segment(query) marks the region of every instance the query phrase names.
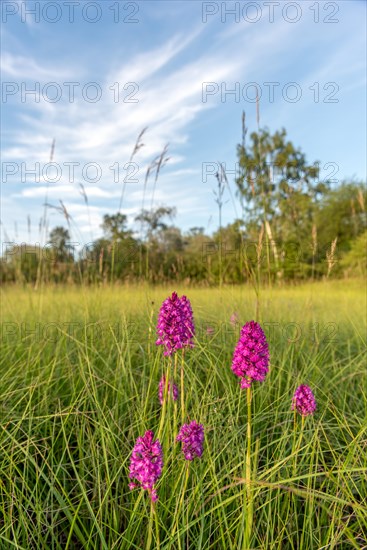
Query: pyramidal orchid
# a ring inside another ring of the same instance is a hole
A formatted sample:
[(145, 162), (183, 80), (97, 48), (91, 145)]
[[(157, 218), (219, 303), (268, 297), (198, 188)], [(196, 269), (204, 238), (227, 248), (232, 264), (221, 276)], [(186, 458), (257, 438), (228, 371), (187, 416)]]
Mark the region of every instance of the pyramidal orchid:
[(305, 385), (300, 385), (295, 391), (292, 401), (292, 410), (296, 410), (300, 415), (305, 416), (312, 415), (316, 409), (316, 401), (313, 393), (309, 386)]
[(251, 321), (242, 326), (240, 337), (233, 354), (232, 366), (232, 370), (240, 379), (240, 385), (241, 389), (250, 388), (253, 381), (258, 381), (263, 382), (268, 371), (269, 361), (269, 349), (266, 337), (260, 325), (256, 321)]
[(158, 316), (157, 331), (158, 338), (155, 345), (163, 345), (165, 349), (164, 355), (169, 356), (179, 349), (189, 346), (193, 348), (193, 339), (195, 331), (192, 308), (189, 299), (185, 296), (179, 297), (175, 291), (163, 302)]
[(153, 502), (157, 500), (157, 493), (154, 487), (162, 472), (163, 464), (163, 454), (161, 445), (158, 439), (154, 441), (154, 435), (152, 431), (146, 431), (144, 436), (138, 438), (132, 452), (130, 463), (130, 469), (129, 478), (137, 480), (132, 482), (128, 485), (131, 490), (137, 487), (140, 487), (148, 491)]
[(195, 421), (193, 421), (189, 424), (184, 424), (181, 428), (176, 438), (176, 442), (182, 441), (182, 450), (186, 460), (192, 461), (196, 457), (201, 457), (203, 452), (204, 432), (204, 428), (202, 424), (199, 424)]

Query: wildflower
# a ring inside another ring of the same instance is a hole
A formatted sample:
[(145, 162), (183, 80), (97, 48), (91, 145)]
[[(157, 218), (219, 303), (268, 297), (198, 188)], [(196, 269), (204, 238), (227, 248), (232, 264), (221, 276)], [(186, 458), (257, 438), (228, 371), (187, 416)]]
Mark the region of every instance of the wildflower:
[(186, 460), (192, 461), (196, 456), (200, 458), (203, 452), (204, 430), (203, 425), (199, 424), (195, 421), (193, 421), (189, 424), (184, 424), (181, 428), (176, 438), (176, 441), (182, 441), (182, 450), (184, 454)]
[(164, 355), (170, 355), (179, 349), (188, 346), (193, 347), (193, 337), (195, 332), (194, 325), (193, 315), (189, 299), (183, 295), (180, 299), (175, 291), (164, 301), (160, 309), (157, 326), (157, 330), (158, 338), (155, 345), (164, 345), (165, 349)]
[(132, 482), (128, 485), (131, 490), (139, 486), (148, 491), (153, 502), (158, 499), (154, 486), (162, 472), (163, 464), (163, 454), (161, 445), (158, 439), (154, 441), (154, 435), (152, 431), (146, 431), (143, 437), (138, 437), (132, 452), (130, 463), (130, 471), (129, 475), (130, 479), (135, 479), (138, 483)]
[(292, 410), (296, 409), (298, 413), (304, 416), (311, 415), (316, 409), (316, 401), (312, 391), (309, 386), (305, 385), (300, 385), (295, 391), (292, 401)]
[(265, 335), (260, 325), (254, 321), (250, 321), (243, 326), (241, 330), (240, 338), (234, 351), (232, 365), (232, 370), (240, 379), (240, 385), (241, 389), (250, 388), (253, 381), (258, 381), (263, 382), (268, 371), (269, 361), (269, 350)]
[[(168, 395), (171, 395), (173, 401), (177, 401), (178, 397), (178, 390), (177, 385), (170, 381), (168, 383)], [(163, 375), (159, 383), (159, 399), (162, 406), (163, 404), (163, 400), (166, 381), (166, 377)]]

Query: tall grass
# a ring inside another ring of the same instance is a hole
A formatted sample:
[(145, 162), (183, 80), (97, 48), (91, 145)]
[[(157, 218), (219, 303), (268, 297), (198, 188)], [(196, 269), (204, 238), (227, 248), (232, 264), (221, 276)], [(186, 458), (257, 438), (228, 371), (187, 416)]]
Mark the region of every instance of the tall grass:
[[(160, 304), (172, 289), (143, 287), (124, 288), (43, 288), (43, 296), (26, 289), (8, 288), (2, 295), (2, 340), (0, 414), (0, 549), (143, 549), (150, 535), (153, 549), (237, 549), (246, 536), (243, 510), (246, 461), (246, 398), (230, 368), (233, 349), (239, 335), (228, 319), (237, 310), (242, 324), (253, 318), (257, 307), (251, 287), (187, 291), (193, 307), (197, 328), (196, 347), (185, 354), (185, 404), (187, 416), (205, 425), (205, 444), (203, 458), (194, 462), (188, 477), (186, 464), (177, 449), (169, 448), (165, 456), (165, 468), (158, 484), (157, 525), (150, 525), (150, 502), (145, 493), (128, 489), (128, 470), (130, 454), (136, 438), (150, 428), (157, 434), (162, 411), (158, 398), (158, 384), (165, 365), (161, 349), (154, 346), (156, 317)], [(259, 319), (268, 337), (272, 364), (266, 382), (254, 385), (252, 400), (251, 490), (254, 520), (247, 548), (278, 549), (364, 548), (367, 544), (367, 379), (364, 352), (364, 324), (365, 298), (357, 283), (346, 288), (341, 282), (331, 282), (285, 289), (268, 289), (262, 292)], [(318, 401), (315, 415), (295, 424), (290, 400), (299, 383), (309, 383)], [(207, 326), (215, 329), (208, 335)]]

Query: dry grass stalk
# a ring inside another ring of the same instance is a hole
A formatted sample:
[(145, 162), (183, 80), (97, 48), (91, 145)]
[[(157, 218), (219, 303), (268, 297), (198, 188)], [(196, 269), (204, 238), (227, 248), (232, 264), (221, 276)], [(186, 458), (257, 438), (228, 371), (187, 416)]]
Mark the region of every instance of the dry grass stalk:
[[(47, 219), (48, 197), (49, 184), (49, 180), (47, 180), (45, 195), (44, 205), (44, 209), (43, 218), (41, 218), (40, 223), (39, 231), (40, 235), (40, 239), (43, 245), (45, 245), (47, 240), (47, 236), (48, 228)], [(43, 260), (43, 256), (41, 253), (38, 264), (36, 280), (34, 289), (37, 290), (39, 284), (42, 279), (43, 263), (42, 258)], [(54, 137), (51, 146), (49, 162), (51, 163), (53, 161), (55, 149), (55, 144), (56, 142)], [(43, 228), (43, 236), (41, 239), (42, 226)]]
[(258, 266), (260, 265), (261, 261), (261, 257), (263, 245), (264, 230), (264, 226), (262, 223), (260, 230), (258, 239), (257, 250), (257, 260)]
[(103, 264), (104, 248), (102, 247), (100, 251), (99, 258), (99, 275), (102, 276), (103, 272)]
[(170, 158), (166, 156), (168, 149), (169, 144), (166, 144), (163, 149), (160, 155), (153, 161), (153, 165), (156, 166), (156, 171), (155, 176), (152, 193), (151, 206), (151, 211), (153, 208), (154, 198), (156, 186), (161, 169), (163, 168)]
[(312, 249), (313, 255), (315, 255), (317, 251), (317, 244), (318, 246), (317, 237), (317, 228), (316, 224), (313, 224), (312, 229)]
[(276, 265), (277, 269), (279, 265), (279, 257), (277, 249), (275, 240), (274, 240), (269, 222), (266, 219), (265, 224), (266, 232), (270, 243), (275, 260)]
[(337, 237), (332, 241), (330, 251), (326, 251), (326, 257), (328, 266), (327, 277), (328, 278), (334, 265), (335, 265), (337, 260), (336, 261), (335, 253), (337, 241)]
[(80, 191), (80, 193), (83, 197), (86, 205), (88, 217), (90, 232), (91, 239), (92, 241), (94, 240), (92, 227), (91, 220), (89, 205), (88, 197), (86, 193), (86, 191), (82, 183), (79, 183)]
[[(130, 156), (129, 163), (131, 163), (135, 155), (144, 145), (141, 140), (148, 127), (145, 127), (139, 134), (138, 136), (132, 152)], [(125, 176), (123, 183), (119, 206), (118, 213), (120, 213), (122, 207), (126, 186), (126, 178)]]
[(362, 211), (363, 213), (365, 210), (365, 206), (363, 193), (361, 189), (359, 189), (358, 192), (357, 196), (357, 200), (359, 204)]

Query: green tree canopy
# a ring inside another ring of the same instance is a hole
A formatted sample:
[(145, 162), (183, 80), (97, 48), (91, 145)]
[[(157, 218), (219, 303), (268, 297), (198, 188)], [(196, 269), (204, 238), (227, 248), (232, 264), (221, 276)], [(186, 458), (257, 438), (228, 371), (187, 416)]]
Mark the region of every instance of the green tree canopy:
[(105, 214), (103, 218), (103, 222), (101, 227), (107, 240), (118, 241), (125, 239), (127, 237), (131, 236), (131, 231), (127, 229), (127, 216), (121, 213), (116, 214), (112, 215)]
[(236, 148), (239, 161), (239, 174), (236, 181), (238, 191), (246, 217), (246, 223), (249, 229), (256, 228), (267, 221), (271, 224), (273, 234), (276, 238), (302, 240), (311, 230), (314, 208), (316, 204), (328, 189), (328, 183), (320, 181), (318, 163), (309, 164), (303, 152), (287, 139), (285, 128), (272, 134), (266, 128), (250, 134), (250, 143), (246, 145), (245, 140)]

